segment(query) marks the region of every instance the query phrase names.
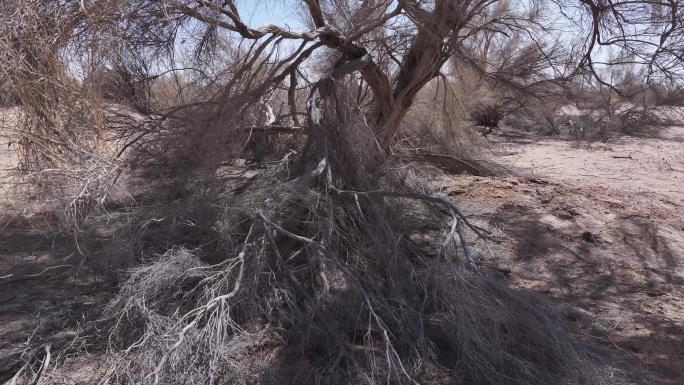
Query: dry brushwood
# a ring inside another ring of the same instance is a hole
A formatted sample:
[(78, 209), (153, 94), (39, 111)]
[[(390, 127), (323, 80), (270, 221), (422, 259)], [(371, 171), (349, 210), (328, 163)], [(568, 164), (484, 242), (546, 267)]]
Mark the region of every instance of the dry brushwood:
[[(51, 345), (49, 344), (44, 345), (44, 350), (45, 354), (43, 359), (40, 364), (38, 371), (33, 377), (30, 382), (31, 385), (39, 385), (43, 383), (44, 376), (46, 372), (50, 362), (51, 355), (50, 351)], [(16, 385), (17, 381), (21, 376), (24, 370), (29, 366), (30, 362), (26, 362), (10, 381), (7, 382), (8, 385)]]
[(17, 282), (21, 282), (26, 280), (39, 279), (45, 277), (44, 273), (50, 270), (56, 269), (67, 268), (73, 268), (73, 265), (61, 265), (49, 267), (38, 273), (16, 276), (13, 274), (6, 275), (4, 276), (0, 276), (0, 286), (12, 284)]
[[(131, 277), (120, 297), (121, 307), (111, 309), (121, 314), (115, 337), (135, 326), (139, 331), (128, 337), (135, 355), (117, 358), (111, 374), (113, 382), (123, 373), (141, 382), (147, 379), (161, 382), (173, 378), (176, 383), (190, 383), (207, 379), (206, 365), (219, 376), (236, 380), (264, 372), (275, 381), (290, 382), (295, 374), (279, 367), (280, 360), (293, 360), (292, 365), (307, 372), (319, 381), (378, 383), (390, 379), (401, 383), (419, 381), (411, 351), (429, 361), (423, 365), (452, 366), (454, 373), (475, 383), (547, 383), (563, 377), (564, 370), (577, 374), (585, 369), (581, 351), (562, 336), (562, 329), (540, 309), (484, 278), (471, 278), (457, 267), (462, 264), (454, 259), (454, 225), (450, 226), (438, 255), (432, 256), (409, 253), (388, 245), (375, 248), (368, 243), (387, 222), (367, 222), (358, 210), (373, 211), (372, 201), (380, 196), (358, 194), (359, 200), (351, 198), (336, 210), (334, 223), (356, 222), (357, 232), (340, 239), (339, 228), (335, 225), (326, 245), (320, 229), (312, 228), (309, 236), (298, 235), (273, 221), (274, 216), (288, 224), (288, 213), (278, 213), (283, 207), (248, 208), (257, 211), (247, 222), (250, 228), (238, 255), (217, 266), (203, 265), (187, 251), (177, 250)], [(199, 307), (177, 312), (189, 298), (198, 298)], [(189, 289), (180, 286), (190, 275), (199, 277)], [(259, 353), (276, 347), (275, 354), (270, 356)], [(328, 204), (314, 194), (307, 199), (315, 198), (323, 207)], [(359, 345), (363, 347), (368, 357), (356, 353)], [(519, 382), (510, 380), (510, 376), (522, 376)], [(359, 324), (359, 314), (367, 320)]]
[[(68, 347), (75, 347), (85, 342), (87, 338), (91, 337), (97, 332), (99, 327), (101, 327), (112, 320), (111, 318), (105, 318), (86, 322), (78, 328), (73, 330), (63, 330), (46, 336), (41, 338), (32, 338), (28, 341), (17, 346), (12, 346), (8, 354), (0, 357), (0, 367), (4, 368), (14, 362), (18, 362), (20, 367), (6, 384), (15, 384), (22, 379), (22, 375), (26, 369), (33, 367), (36, 363), (40, 363), (38, 371), (32, 374), (32, 379), (27, 383), (36, 384), (45, 383), (46, 372), (51, 360), (51, 351), (71, 350)], [(38, 357), (41, 351), (44, 351), (42, 360)]]

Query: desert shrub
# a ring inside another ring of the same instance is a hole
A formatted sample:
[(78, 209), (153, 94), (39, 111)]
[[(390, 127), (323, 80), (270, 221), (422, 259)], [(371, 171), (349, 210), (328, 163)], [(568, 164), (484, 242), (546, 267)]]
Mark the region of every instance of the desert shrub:
[(21, 182), (15, 186), (19, 200), (29, 196), (59, 206), (62, 230), (76, 231), (90, 211), (96, 211), (105, 200), (119, 166), (102, 140), (105, 117), (100, 93), (90, 83), (79, 81), (72, 72), (63, 43), (56, 35), (68, 32), (51, 15), (58, 13), (58, 5), (53, 2), (26, 1), (2, 4), (2, 12), (13, 15), (3, 19), (0, 29), (0, 48), (3, 52), (0, 62), (4, 89), (20, 107), (13, 109), (14, 119), (0, 121), (3, 137), (13, 144), (19, 161), (15, 171)]
[(495, 128), (498, 128), (500, 123), (505, 116), (505, 112), (503, 106), (494, 104), (483, 104), (475, 107), (473, 112), (471, 114), (471, 119), (475, 125), (485, 127), (486, 131), (482, 132), (485, 137)]
[(538, 99), (531, 99), (524, 105), (512, 110), (503, 120), (505, 125), (518, 130), (537, 133), (543, 135), (559, 135), (559, 127), (568, 121), (567, 116), (558, 108), (560, 106), (548, 100)]
[[(283, 164), (255, 180), (248, 194), (222, 194), (220, 211), (213, 226), (226, 246), (223, 259), (208, 261), (205, 250), (173, 247), (161, 255), (145, 257), (148, 262), (133, 269), (107, 311), (118, 320), (110, 335), (113, 351), (123, 352), (112, 358), (108, 379), (113, 382), (194, 383), (206, 382), (337, 383), (419, 382), (446, 369), (456, 381), (480, 384), (602, 383), (602, 378), (590, 355), (575, 343), (543, 304), (468, 271), (465, 259), (458, 257), (457, 244), (447, 237), (442, 248), (422, 247), (410, 240), (410, 234), (423, 231), (426, 217), (441, 224), (428, 231), (441, 240), (447, 220), (433, 203), (406, 197), (326, 195), (296, 182), (282, 180), (287, 174)], [(403, 186), (407, 168), (403, 166), (378, 181), (378, 187)], [(169, 230), (149, 227), (144, 231), (161, 235)], [(417, 184), (427, 193), (425, 181)], [(196, 233), (197, 240), (208, 238)]]
[(499, 123), (502, 119), (504, 117), (504, 113), (501, 107), (496, 105), (485, 105), (475, 109), (477, 110), (471, 114), (473, 120), (476, 125), (487, 127), (498, 127)]

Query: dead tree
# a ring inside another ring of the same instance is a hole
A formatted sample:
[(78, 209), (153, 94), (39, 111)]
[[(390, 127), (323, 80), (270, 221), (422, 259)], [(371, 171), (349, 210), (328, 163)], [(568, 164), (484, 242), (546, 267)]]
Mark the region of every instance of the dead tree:
[[(122, 381), (137, 383), (219, 383), (220, 364), (231, 358), (227, 346), (238, 350), (235, 373), (264, 374), (269, 370), (252, 366), (258, 355), (275, 345), (309, 363), (313, 383), (418, 383), (419, 365), (428, 360), (434, 370), (457, 374), (461, 381), (476, 383), (547, 384), (570, 378), (572, 383), (600, 383), (585, 355), (541, 308), (489, 280), (479, 266), (468, 243), (468, 233), (488, 240), (488, 235), (445, 197), (417, 192), (395, 180), (402, 176), (384, 168), (403, 121), (421, 90), (435, 78), (448, 79), (452, 74), (442, 72), (450, 58), (478, 73), (485, 81), (526, 92), (552, 79), (559, 63), (544, 42), (553, 30), (544, 24), (552, 11), (535, 0), (515, 7), (505, 0), (305, 0), (297, 2), (311, 27), (300, 32), (278, 25), (248, 26), (234, 0), (21, 0), (0, 5), (2, 16), (29, 15), (17, 23), (0, 24), (0, 49), (11, 54), (0, 57), (0, 78), (12, 79), (20, 99), (36, 91), (47, 110), (71, 111), (42, 88), (45, 75), (71, 81), (65, 57), (104, 57), (102, 65), (124, 62), (122, 55), (134, 51), (141, 68), (162, 68), (188, 96), (150, 112), (144, 119), (131, 119), (116, 127), (124, 149), (140, 145), (150, 157), (181, 157), (180, 148), (196, 163), (199, 157), (229, 158), (241, 153), (256, 131), (305, 132), (307, 139), (277, 162), (268, 176), (250, 179), (249, 193), (232, 191), (214, 206), (226, 209), (225, 259), (209, 266), (192, 253), (174, 249), (134, 273), (110, 307), (123, 348), (102, 382), (122, 372)], [(602, 82), (595, 58), (599, 45), (629, 47), (635, 42), (627, 32), (605, 32), (626, 30), (629, 23), (651, 27), (630, 53), (643, 59), (652, 76), (681, 68), (680, 2), (612, 2), (580, 0), (578, 4), (557, 0), (562, 10), (578, 5), (589, 19), (586, 46), (580, 41), (565, 59), (570, 73), (588, 71)], [(447, 222), (436, 253), (408, 239), (406, 228), (416, 201)], [(57, 141), (68, 141), (74, 153), (83, 153), (72, 135), (63, 139), (59, 130), (46, 130), (30, 139), (48, 149)], [(173, 59), (180, 45), (191, 46), (195, 54), (193, 66), (179, 69)], [(45, 47), (32, 41), (30, 29), (45, 22), (50, 26)], [(42, 71), (42, 63), (33, 63), (42, 49), (59, 66), (59, 72)], [(146, 219), (131, 230), (150, 232), (159, 219)], [(503, 39), (500, 58), (516, 59), (494, 63), (495, 38)], [(523, 51), (504, 41), (514, 34), (527, 42)], [(177, 291), (179, 282), (195, 283), (187, 295)], [(89, 194), (81, 193), (72, 203), (95, 201)], [(21, 91), (22, 76), (35, 88)], [(278, 97), (287, 109), (267, 104)], [(532, 77), (524, 76), (528, 68), (537, 68)], [(576, 67), (573, 55), (584, 52)], [(75, 218), (84, 218), (74, 203)], [(652, 30), (664, 31), (654, 41)], [(297, 156), (301, 167), (290, 167)], [(539, 69), (544, 59), (551, 66)], [(153, 137), (149, 147), (140, 144)], [(27, 69), (17, 75), (12, 68)]]

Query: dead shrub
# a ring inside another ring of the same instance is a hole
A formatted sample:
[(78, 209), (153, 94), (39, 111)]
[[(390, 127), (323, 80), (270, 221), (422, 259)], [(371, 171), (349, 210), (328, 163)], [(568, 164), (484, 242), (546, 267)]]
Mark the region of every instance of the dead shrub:
[(86, 216), (103, 204), (119, 166), (101, 139), (104, 120), (101, 95), (87, 82), (79, 82), (71, 73), (66, 58), (65, 42), (59, 37), (71, 32), (67, 29), (74, 26), (56, 16), (59, 6), (53, 2), (26, 1), (3, 4), (2, 12), (13, 15), (0, 25), (0, 48), (4, 53), (0, 59), (2, 71), (3, 86), (19, 105), (14, 119), (1, 121), (2, 135), (11, 143), (15, 143), (18, 159), (16, 170), (23, 183), (17, 184), (19, 196), (32, 196), (43, 201), (56, 201), (61, 208), (61, 229), (76, 232)]
[[(147, 239), (167, 238), (168, 251), (159, 256), (143, 255), (147, 263), (133, 269), (106, 313), (118, 319), (110, 337), (114, 354), (105, 381), (112, 383), (201, 383), (205, 382), (324, 383), (411, 383), (438, 372), (449, 373), (457, 381), (479, 384), (601, 383), (603, 379), (593, 357), (576, 344), (543, 304), (468, 271), (458, 244), (443, 233), (450, 227), (438, 203), (413, 198), (404, 182), (406, 165), (388, 169), (376, 185), (381, 189), (405, 191), (407, 195), (328, 195), (289, 179), (286, 162), (266, 171), (252, 183), (248, 194), (219, 193), (210, 201), (219, 206), (218, 215), (201, 226), (214, 228), (222, 243), (223, 258), (210, 260), (202, 247), (191, 249), (171, 246), (177, 235), (168, 234), (183, 222), (171, 219), (172, 227), (152, 225), (161, 211), (141, 215), (136, 223), (149, 223), (145, 229)], [(441, 248), (420, 246), (409, 239), (411, 234), (425, 230), (425, 219), (430, 217), (432, 238), (445, 239)], [(210, 240), (204, 233), (193, 234), (200, 245)], [(177, 206), (197, 204), (197, 198), (184, 198)], [(412, 181), (426, 194), (427, 181)], [(413, 180), (422, 172), (414, 170)]]

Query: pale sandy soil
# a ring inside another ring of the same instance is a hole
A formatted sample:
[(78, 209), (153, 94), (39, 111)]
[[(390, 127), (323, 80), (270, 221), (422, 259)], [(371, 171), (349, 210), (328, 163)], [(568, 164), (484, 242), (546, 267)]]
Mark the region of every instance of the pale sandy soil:
[(504, 241), (486, 248), (481, 242), (473, 240), (479, 246), (481, 262), (507, 272), (502, 277), (514, 286), (543, 296), (557, 305), (572, 330), (598, 348), (615, 369), (614, 376), (621, 384), (684, 384), (684, 128), (669, 128), (659, 137), (625, 137), (606, 143), (576, 145), (566, 140), (540, 138), (518, 133), (505, 133), (491, 139), (495, 150), (503, 154), (499, 159), (518, 172), (517, 176), (505, 178), (451, 177), (447, 190), (473, 218), (488, 226)]
[(515, 140), (498, 143), (515, 154), (505, 157), (511, 164), (533, 175), (541, 176), (569, 186), (595, 186), (608, 188), (629, 195), (634, 198), (649, 198), (676, 205), (684, 205), (684, 127), (671, 127), (652, 137), (623, 137), (607, 143), (581, 143), (578, 148), (565, 140), (547, 139), (536, 141), (533, 146), (517, 144)]

